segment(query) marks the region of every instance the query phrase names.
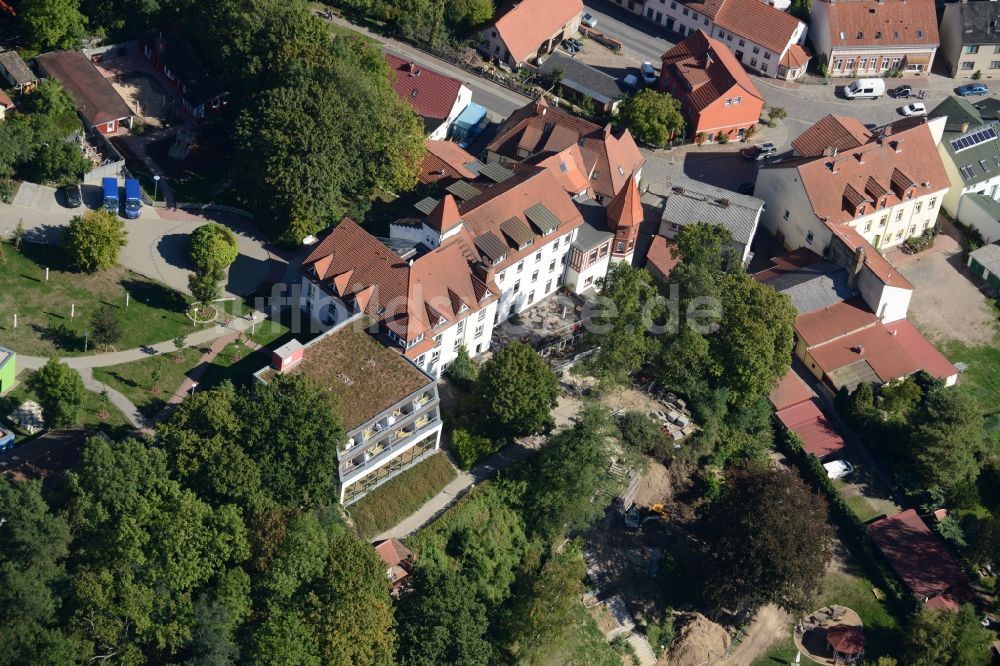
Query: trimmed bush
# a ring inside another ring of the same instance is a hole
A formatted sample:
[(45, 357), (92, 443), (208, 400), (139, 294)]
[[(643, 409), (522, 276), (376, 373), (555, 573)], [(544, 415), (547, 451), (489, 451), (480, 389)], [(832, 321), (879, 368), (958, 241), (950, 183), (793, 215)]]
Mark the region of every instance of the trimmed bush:
[(472, 467), (478, 460), (497, 451), (500, 447), (495, 441), (484, 435), (478, 434), (460, 428), (453, 431), (451, 449), (457, 459), (458, 465), (461, 469), (466, 470)]

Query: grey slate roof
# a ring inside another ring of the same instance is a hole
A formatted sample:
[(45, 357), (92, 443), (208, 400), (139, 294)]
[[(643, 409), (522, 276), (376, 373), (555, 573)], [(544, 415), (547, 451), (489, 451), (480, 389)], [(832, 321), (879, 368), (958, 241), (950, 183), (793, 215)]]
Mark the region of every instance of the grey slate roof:
[(960, 2), (959, 5), (962, 40), (963, 45), (992, 44), (1000, 44), (1000, 11), (995, 4), (987, 0), (978, 0), (969, 2)]
[(849, 288), (847, 270), (826, 261), (819, 261), (806, 266), (792, 269), (763, 281), (777, 291), (788, 295), (799, 313), (803, 314), (824, 308), (854, 296), (855, 292)]
[(981, 265), (993, 275), (1000, 275), (1000, 245), (994, 244), (988, 244), (970, 253), (969, 257)]
[(23, 86), (36, 82), (37, 78), (17, 52), (13, 51), (0, 52), (0, 64), (7, 72), (14, 81), (16, 85)]
[(597, 247), (604, 242), (613, 237), (612, 233), (607, 230), (606, 209), (599, 203), (585, 196), (575, 197), (574, 202), (585, 223), (578, 228), (577, 236), (572, 245), (576, 249), (582, 252), (586, 252)]
[(597, 69), (579, 61), (563, 53), (557, 52), (550, 55), (539, 69), (539, 73), (549, 75), (557, 68), (563, 71), (561, 81), (562, 85), (572, 89), (602, 103), (606, 103), (623, 97), (626, 92), (617, 79)]
[(682, 225), (700, 222), (725, 226), (730, 232), (735, 241), (747, 246), (752, 239), (755, 224), (764, 206), (764, 201), (751, 196), (743, 195), (682, 176), (678, 176), (669, 180), (662, 220)]

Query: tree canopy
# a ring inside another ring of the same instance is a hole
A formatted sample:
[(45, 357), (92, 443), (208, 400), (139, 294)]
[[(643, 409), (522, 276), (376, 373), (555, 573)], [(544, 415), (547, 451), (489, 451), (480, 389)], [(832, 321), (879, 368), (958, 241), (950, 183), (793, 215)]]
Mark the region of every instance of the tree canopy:
[(827, 523), (827, 505), (823, 498), (810, 490), (798, 476), (788, 471), (767, 469), (731, 474), (719, 498), (709, 505), (699, 524), (708, 548), (703, 562), (704, 594), (715, 608), (742, 609), (773, 603), (787, 609), (804, 609), (822, 585), (826, 566), (832, 554), (832, 530)]
[(82, 215), (73, 217), (64, 231), (63, 246), (70, 263), (74, 268), (88, 272), (95, 272), (99, 270), (106, 270), (114, 266), (117, 262), (120, 251), (126, 246), (128, 236), (124, 223), (116, 213), (101, 209), (86, 212)]
[(79, 47), (85, 34), (87, 20), (80, 10), (80, 0), (24, 0), (18, 7), (18, 17), (22, 28), (32, 47), (39, 50), (74, 49)]
[(210, 223), (199, 227), (190, 235), (190, 251), (192, 260), (197, 268), (201, 270), (210, 270), (214, 268), (226, 269), (236, 260), (238, 253), (238, 247), (236, 235), (228, 228), (217, 223)]
[(474, 399), (483, 412), (483, 418), (492, 430), (502, 436), (517, 437), (544, 432), (551, 429), (553, 424), (550, 412), (556, 406), (559, 391), (557, 379), (545, 361), (529, 346), (520, 342), (513, 342), (495, 353), (481, 368), (473, 392)]
[(657, 147), (664, 147), (671, 139), (684, 134), (685, 121), (680, 109), (680, 102), (668, 94), (650, 88), (646, 88), (625, 98), (620, 105), (618, 111), (618, 122), (630, 130), (636, 140)]
[(63, 428), (76, 424), (85, 394), (85, 388), (80, 374), (56, 358), (52, 356), (43, 367), (31, 373), (27, 378), (26, 385), (35, 395), (42, 410), (46, 428), (51, 429)]
[(904, 663), (911, 666), (984, 666), (989, 663), (989, 651), (992, 638), (990, 632), (981, 626), (974, 607), (966, 603), (957, 613), (946, 610), (938, 610), (923, 608), (914, 616), (907, 632)]

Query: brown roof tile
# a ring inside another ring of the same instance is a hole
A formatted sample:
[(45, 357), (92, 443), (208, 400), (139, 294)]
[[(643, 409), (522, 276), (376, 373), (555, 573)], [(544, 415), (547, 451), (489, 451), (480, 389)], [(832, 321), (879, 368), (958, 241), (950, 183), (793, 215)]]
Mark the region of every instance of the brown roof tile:
[(521, 0), (495, 22), (495, 27), (515, 62), (524, 62), (529, 60), (546, 40), (583, 11), (583, 0)]
[(35, 59), (47, 74), (58, 81), (75, 100), (77, 111), (93, 126), (121, 119), (131, 118), (134, 113), (108, 80), (103, 77), (92, 63), (81, 51), (58, 51), (38, 55)]
[(822, 309), (799, 315), (794, 326), (796, 334), (810, 347), (824, 344), (849, 334), (874, 325), (878, 320), (877, 316), (867, 307), (862, 299), (856, 298), (842, 301)]
[(422, 162), (418, 179), (422, 184), (430, 184), (440, 180), (475, 179), (478, 174), (470, 170), (469, 165), (478, 165), (478, 160), (463, 149), (455, 142), (439, 140), (429, 140), (424, 143), (427, 151)]
[(426, 119), (441, 121), (447, 119), (458, 97), (462, 82), (458, 80), (391, 54), (384, 55), (394, 73), (394, 85), (397, 95), (413, 107), (417, 114)]
[(842, 151), (848, 150), (862, 146), (871, 139), (872, 133), (859, 121), (850, 117), (828, 114), (815, 123), (792, 141), (792, 145), (796, 152), (804, 156), (822, 156), (826, 150), (833, 148)]
[(934, 0), (848, 0), (829, 2), (827, 9), (827, 27), (832, 48), (849, 48), (859, 46), (881, 46), (889, 48), (912, 45), (937, 46), (939, 39)]
[(784, 53), (785, 49), (800, 23), (797, 19), (786, 12), (777, 9), (758, 0), (724, 0), (714, 19), (715, 23), (726, 30), (759, 44), (780, 55)]
[(783, 66), (790, 69), (797, 69), (806, 65), (811, 57), (808, 51), (802, 46), (798, 44), (793, 44), (785, 54), (780, 63)]
[(625, 185), (607, 207), (607, 217), (609, 229), (616, 234), (620, 227), (632, 227), (643, 224), (644, 214), (636, 181), (634, 176), (630, 176)]

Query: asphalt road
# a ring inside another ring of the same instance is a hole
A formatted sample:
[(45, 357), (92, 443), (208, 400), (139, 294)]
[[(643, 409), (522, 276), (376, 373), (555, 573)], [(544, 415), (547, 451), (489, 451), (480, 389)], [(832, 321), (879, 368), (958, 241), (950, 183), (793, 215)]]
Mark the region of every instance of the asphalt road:
[(584, 0), (585, 10), (597, 19), (596, 30), (623, 43), (623, 51), (639, 63), (650, 60), (658, 70), (663, 53), (676, 44), (676, 36), (666, 32), (663, 28), (607, 0)]

